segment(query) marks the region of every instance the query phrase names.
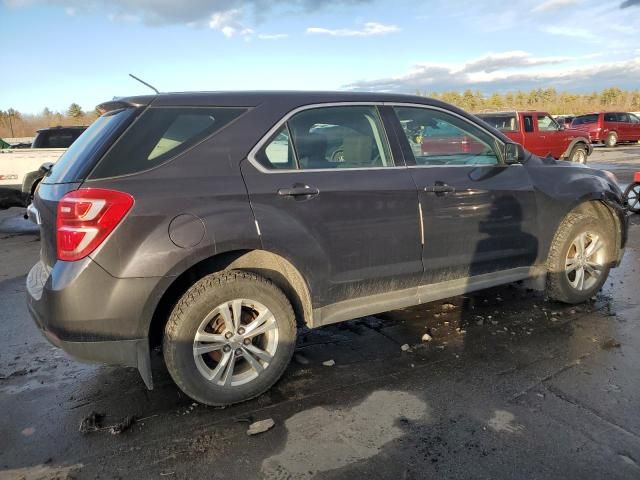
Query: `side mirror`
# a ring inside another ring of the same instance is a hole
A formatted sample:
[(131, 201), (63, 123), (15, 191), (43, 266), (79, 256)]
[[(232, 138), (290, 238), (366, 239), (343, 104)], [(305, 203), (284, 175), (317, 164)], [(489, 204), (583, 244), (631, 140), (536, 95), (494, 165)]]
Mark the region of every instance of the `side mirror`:
[(559, 124), (558, 130), (560, 131), (565, 130), (566, 127), (565, 124)]
[(524, 160), (524, 149), (521, 144), (513, 143), (506, 143), (504, 147), (504, 160), (507, 165), (510, 165), (520, 163)]

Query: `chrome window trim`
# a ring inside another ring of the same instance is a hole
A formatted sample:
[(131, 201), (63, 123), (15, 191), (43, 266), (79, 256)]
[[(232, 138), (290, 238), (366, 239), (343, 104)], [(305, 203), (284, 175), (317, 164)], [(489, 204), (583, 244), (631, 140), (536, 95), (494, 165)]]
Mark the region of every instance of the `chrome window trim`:
[[(476, 167), (494, 167), (498, 166), (509, 167), (523, 164), (506, 164), (503, 158), (498, 157), (499, 163), (495, 164), (431, 165), (408, 165), (384, 167), (333, 168), (315, 169), (267, 169), (256, 160), (255, 156), (264, 146), (269, 139), (292, 117), (300, 112), (313, 109), (329, 107), (354, 106), (374, 106), (379, 107), (383, 106), (417, 108), (429, 109), (443, 112), (456, 117), (486, 133), (503, 147), (506, 143), (484, 127), (451, 110), (437, 106), (406, 102), (373, 102), (339, 102), (319, 103), (300, 106), (288, 112), (256, 143), (247, 156), (248, 160), (259, 172), (269, 174), (328, 172), (337, 172), (385, 170), (416, 168), (443, 168)], [(383, 122), (382, 125), (387, 142), (390, 147), (390, 140)]]

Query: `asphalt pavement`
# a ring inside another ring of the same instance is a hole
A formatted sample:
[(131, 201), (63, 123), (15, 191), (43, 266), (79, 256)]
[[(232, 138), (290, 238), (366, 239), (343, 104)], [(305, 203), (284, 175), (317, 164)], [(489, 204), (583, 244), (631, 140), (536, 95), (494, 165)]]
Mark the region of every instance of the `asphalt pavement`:
[[(171, 382), (158, 351), (154, 353), (155, 390), (148, 392), (135, 369), (80, 364), (46, 342), (29, 317), (25, 303), (25, 276), (39, 254), (38, 230), (21, 219), (18, 208), (0, 213), (0, 478), (84, 478), (333, 479), (342, 478), (397, 479), (451, 478), (524, 479), (640, 479), (640, 287), (640, 215), (632, 219), (630, 241), (622, 266), (613, 271), (603, 291), (585, 305), (571, 306), (547, 302), (542, 295), (515, 284), (302, 333), (294, 360), (281, 381), (272, 390), (255, 400), (223, 409), (202, 406), (185, 397)], [(623, 184), (630, 182), (633, 170), (640, 170), (640, 145), (596, 150), (588, 163), (614, 172)], [(271, 418), (275, 426), (262, 434), (247, 436), (250, 423)], [(425, 332), (434, 338), (429, 343), (420, 341)]]

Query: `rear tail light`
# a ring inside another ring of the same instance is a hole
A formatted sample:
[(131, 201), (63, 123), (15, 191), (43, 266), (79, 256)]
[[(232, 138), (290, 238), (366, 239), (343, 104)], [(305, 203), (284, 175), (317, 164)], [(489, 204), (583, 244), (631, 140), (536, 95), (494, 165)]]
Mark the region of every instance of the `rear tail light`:
[(65, 261), (75, 261), (84, 258), (92, 252), (101, 244), (120, 222), (135, 203), (133, 197), (129, 194), (117, 191), (102, 189), (87, 188), (73, 191), (63, 196), (58, 204), (56, 229), (57, 235), (57, 259)]

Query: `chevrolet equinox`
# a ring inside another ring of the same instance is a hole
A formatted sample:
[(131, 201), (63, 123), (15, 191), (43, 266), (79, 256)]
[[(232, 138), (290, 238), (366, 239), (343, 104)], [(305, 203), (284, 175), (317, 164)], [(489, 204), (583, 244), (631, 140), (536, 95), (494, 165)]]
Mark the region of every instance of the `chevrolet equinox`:
[(317, 327), (526, 279), (557, 301), (576, 303), (589, 299), (604, 284), (610, 269), (620, 262), (627, 237), (627, 222), (620, 191), (612, 174), (572, 163), (538, 158), (481, 120), (453, 106), (428, 98), (392, 94), (311, 92), (240, 92), (232, 93), (176, 93), (118, 99), (98, 106), (102, 114), (42, 179), (28, 214), (41, 228), (41, 258), (27, 276), (28, 305), (35, 322), (49, 340), (78, 359), (136, 367), (151, 389), (150, 349), (161, 345), (166, 365), (177, 386), (196, 401), (212, 405), (227, 405), (253, 398), (269, 389), (285, 371), (295, 348), (298, 326)]

